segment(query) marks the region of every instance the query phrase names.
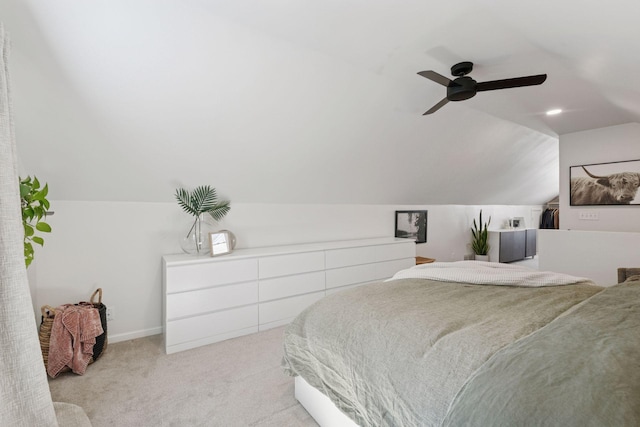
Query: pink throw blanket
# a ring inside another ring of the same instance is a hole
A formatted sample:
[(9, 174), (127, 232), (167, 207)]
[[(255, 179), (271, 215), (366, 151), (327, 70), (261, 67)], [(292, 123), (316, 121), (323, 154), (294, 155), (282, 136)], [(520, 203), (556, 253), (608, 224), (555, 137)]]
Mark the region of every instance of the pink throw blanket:
[(83, 375), (93, 355), (93, 347), (96, 341), (96, 337), (102, 334), (103, 330), (98, 310), (89, 304), (74, 305), (69, 303), (57, 308), (52, 328), (49, 346), (48, 366), (47, 371), (50, 376), (55, 378), (65, 367), (69, 367), (75, 374)]

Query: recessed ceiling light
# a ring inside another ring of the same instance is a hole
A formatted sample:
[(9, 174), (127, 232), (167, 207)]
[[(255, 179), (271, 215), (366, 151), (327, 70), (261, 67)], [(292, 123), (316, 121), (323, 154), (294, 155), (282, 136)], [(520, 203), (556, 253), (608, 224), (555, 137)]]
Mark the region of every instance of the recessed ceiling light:
[(546, 112), (546, 115), (556, 115), (562, 113), (562, 109), (553, 109)]

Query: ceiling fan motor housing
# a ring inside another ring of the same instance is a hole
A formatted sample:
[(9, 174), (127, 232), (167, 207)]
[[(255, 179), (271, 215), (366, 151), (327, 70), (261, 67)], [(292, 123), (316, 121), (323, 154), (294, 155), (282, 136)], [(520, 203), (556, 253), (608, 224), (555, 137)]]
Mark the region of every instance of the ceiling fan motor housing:
[(453, 80), (453, 84), (447, 86), (447, 99), (450, 101), (460, 101), (468, 99), (476, 95), (476, 81), (469, 77), (465, 76), (463, 77), (459, 77)]
[(456, 64), (451, 67), (451, 75), (459, 77), (464, 76), (470, 73), (473, 69), (473, 63), (468, 61), (464, 61), (466, 62), (461, 62)]

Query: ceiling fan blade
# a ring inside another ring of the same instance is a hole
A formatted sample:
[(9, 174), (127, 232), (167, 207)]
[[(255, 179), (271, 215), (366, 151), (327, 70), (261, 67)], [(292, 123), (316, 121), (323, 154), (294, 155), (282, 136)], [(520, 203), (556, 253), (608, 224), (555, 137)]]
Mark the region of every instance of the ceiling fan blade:
[(514, 78), (499, 80), (477, 83), (476, 91), (486, 91), (502, 89), (519, 87), (536, 85), (540, 85), (546, 80), (547, 76), (546, 74), (537, 75), (531, 76)]
[(431, 114), (433, 113), (441, 108), (449, 102), (449, 101), (445, 96), (445, 98), (435, 105), (430, 109), (424, 113), (422, 114), (425, 115)]
[(446, 77), (439, 74), (434, 71), (430, 70), (426, 71), (423, 71), (416, 73), (426, 78), (431, 80), (444, 86), (448, 86), (454, 84), (453, 81)]

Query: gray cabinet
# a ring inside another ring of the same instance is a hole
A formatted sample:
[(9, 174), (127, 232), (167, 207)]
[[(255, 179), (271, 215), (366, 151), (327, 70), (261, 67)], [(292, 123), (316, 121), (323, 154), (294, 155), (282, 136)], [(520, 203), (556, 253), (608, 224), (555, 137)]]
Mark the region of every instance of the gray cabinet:
[(524, 230), (518, 231), (499, 233), (499, 262), (510, 262), (524, 259), (526, 250), (526, 231)]
[(536, 254), (536, 229), (517, 229), (515, 230), (501, 230), (489, 232), (489, 243), (490, 247), (489, 254), (490, 261), (507, 263), (524, 259), (528, 257), (534, 257)]
[(526, 258), (530, 257), (532, 258), (536, 255), (537, 251), (537, 229), (525, 229), (526, 235), (525, 256)]

